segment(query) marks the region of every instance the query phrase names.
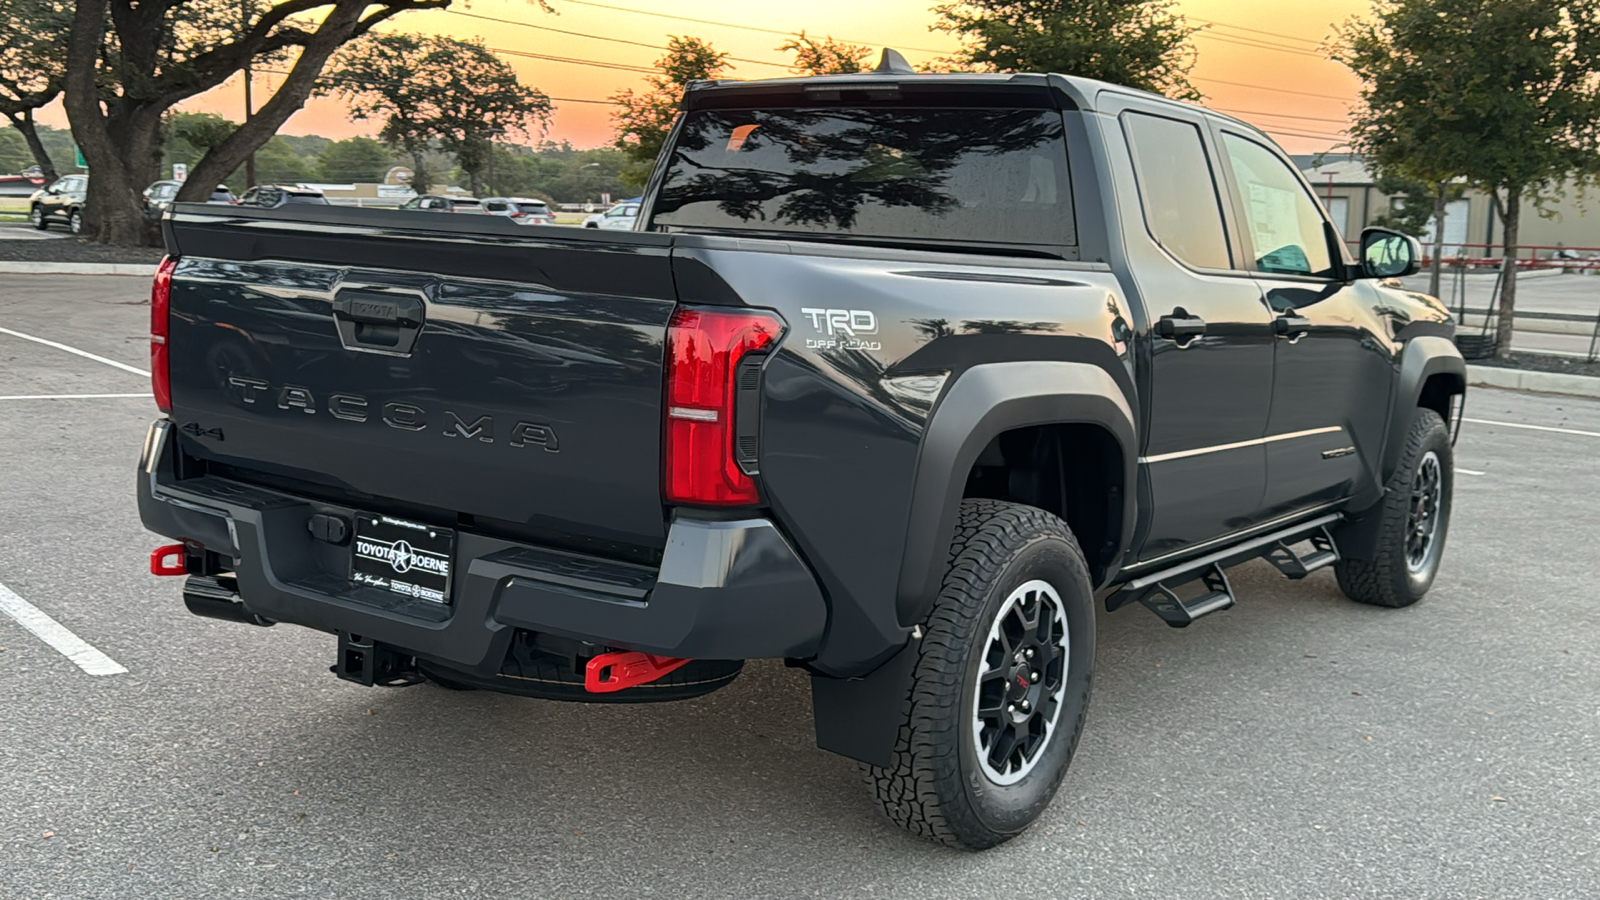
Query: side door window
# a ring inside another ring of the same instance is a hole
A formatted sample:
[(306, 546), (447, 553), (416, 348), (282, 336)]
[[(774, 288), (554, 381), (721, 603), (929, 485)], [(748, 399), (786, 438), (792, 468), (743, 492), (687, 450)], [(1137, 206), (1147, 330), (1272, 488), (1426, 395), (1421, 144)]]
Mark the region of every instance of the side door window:
[(1267, 274), (1331, 277), (1336, 275), (1325, 219), (1292, 170), (1275, 154), (1259, 143), (1224, 131), (1223, 144), (1238, 191), (1247, 232), (1252, 246), (1253, 270)]
[(1191, 123), (1148, 114), (1128, 112), (1122, 118), (1130, 141), (1146, 226), (1157, 243), (1185, 264), (1199, 269), (1227, 269), (1231, 266), (1221, 204), (1199, 128)]

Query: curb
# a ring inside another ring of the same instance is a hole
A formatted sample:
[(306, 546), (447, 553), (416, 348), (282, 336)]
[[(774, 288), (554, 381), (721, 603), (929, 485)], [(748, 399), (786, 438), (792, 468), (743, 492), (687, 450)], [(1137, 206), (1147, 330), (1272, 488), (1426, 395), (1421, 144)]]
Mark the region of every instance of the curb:
[(1600, 377), (1531, 371), (1488, 366), (1467, 365), (1467, 379), (1470, 385), (1493, 387), (1515, 390), (1600, 398)]
[(0, 261), (0, 274), (58, 274), (81, 275), (115, 275), (153, 277), (157, 268), (156, 263), (81, 263), (25, 261)]

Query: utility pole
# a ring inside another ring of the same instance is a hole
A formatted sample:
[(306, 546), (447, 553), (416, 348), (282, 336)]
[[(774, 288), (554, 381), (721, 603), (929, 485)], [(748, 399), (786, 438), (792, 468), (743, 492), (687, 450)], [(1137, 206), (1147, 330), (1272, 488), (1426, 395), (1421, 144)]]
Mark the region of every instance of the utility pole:
[[(247, 124), (253, 115), (252, 102), (252, 81), (251, 58), (247, 56), (243, 67), (244, 85), (244, 119)], [(245, 163), (246, 189), (256, 185), (255, 155), (253, 150), (247, 157)], [(248, 34), (250, 27), (250, 15), (249, 0), (245, 0), (241, 4), (241, 35)]]

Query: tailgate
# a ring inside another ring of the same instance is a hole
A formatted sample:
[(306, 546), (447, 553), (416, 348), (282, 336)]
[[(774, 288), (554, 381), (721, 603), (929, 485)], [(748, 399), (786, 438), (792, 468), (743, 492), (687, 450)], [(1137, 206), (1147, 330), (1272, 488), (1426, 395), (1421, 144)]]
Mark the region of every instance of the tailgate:
[(461, 514), (605, 540), (660, 546), (664, 533), (660, 465), (663, 341), (675, 301), (669, 258), (670, 239), (659, 235), (585, 234), (576, 229), (528, 229), (491, 217), (440, 217), (370, 210), (295, 210), (292, 217), (180, 210), (169, 222), (169, 247), (181, 258), (172, 283), (170, 338), (174, 417), (190, 454), (267, 478), (303, 483), (358, 507), (436, 516)]

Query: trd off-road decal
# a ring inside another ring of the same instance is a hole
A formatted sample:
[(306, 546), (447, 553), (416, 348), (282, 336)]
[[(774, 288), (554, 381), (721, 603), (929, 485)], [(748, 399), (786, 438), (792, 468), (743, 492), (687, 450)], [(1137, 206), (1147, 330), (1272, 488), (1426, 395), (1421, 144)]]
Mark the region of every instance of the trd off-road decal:
[(802, 308), (801, 313), (809, 318), (811, 326), (819, 334), (827, 337), (806, 338), (807, 349), (836, 350), (863, 350), (876, 351), (882, 348), (881, 342), (863, 339), (861, 335), (873, 335), (878, 333), (878, 322), (875, 313), (868, 310), (821, 308)]

